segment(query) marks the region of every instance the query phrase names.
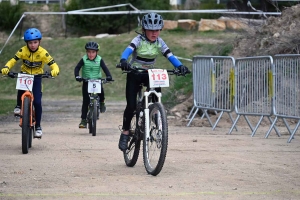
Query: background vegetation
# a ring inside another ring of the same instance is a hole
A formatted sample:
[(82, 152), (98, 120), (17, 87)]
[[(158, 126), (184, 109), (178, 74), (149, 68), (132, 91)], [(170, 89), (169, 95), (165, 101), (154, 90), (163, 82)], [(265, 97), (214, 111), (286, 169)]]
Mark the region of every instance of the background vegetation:
[[(43, 82), (44, 88), (43, 99), (81, 99), (81, 83), (76, 82), (74, 76), (74, 68), (85, 53), (84, 45), (91, 39), (67, 38), (65, 39), (58, 39), (52, 40), (43, 39), (41, 44), (54, 58), (60, 67), (60, 75), (56, 78), (52, 80), (44, 79)], [(173, 52), (178, 56), (184, 58), (192, 59), (194, 55), (228, 55), (232, 49), (230, 45), (234, 39), (237, 33), (233, 32), (202, 32), (204, 33), (178, 30), (172, 31), (162, 31), (161, 36), (165, 41)], [(120, 69), (116, 69), (115, 66), (119, 61), (122, 52), (137, 34), (133, 32), (123, 34), (113, 37), (97, 39), (92, 39), (100, 44), (101, 48), (99, 52), (108, 66), (115, 80), (114, 83), (105, 85), (105, 92), (107, 101), (126, 101), (124, 96), (126, 75), (122, 73)], [(192, 93), (192, 74), (185, 77), (180, 77), (170, 76), (171, 82), (171, 86), (167, 89), (163, 89), (163, 100), (166, 105), (170, 107), (184, 100), (178, 97), (184, 95), (187, 99)], [(15, 86), (16, 79), (2, 77), (0, 80), (1, 99), (10, 99), (15, 102), (16, 94)], [(8, 46), (0, 55), (0, 66), (4, 66), (7, 61), (25, 44), (23, 40), (15, 40), (9, 42)], [(157, 60), (157, 67), (171, 69), (173, 68), (169, 61), (160, 55)], [(19, 71), (21, 63), (20, 60), (11, 71)], [(192, 63), (188, 61), (182, 60), (181, 61), (192, 70)], [(13, 107), (5, 107), (0, 99), (0, 109), (8, 109), (12, 110)], [(49, 66), (45, 66), (45, 70), (49, 70)]]

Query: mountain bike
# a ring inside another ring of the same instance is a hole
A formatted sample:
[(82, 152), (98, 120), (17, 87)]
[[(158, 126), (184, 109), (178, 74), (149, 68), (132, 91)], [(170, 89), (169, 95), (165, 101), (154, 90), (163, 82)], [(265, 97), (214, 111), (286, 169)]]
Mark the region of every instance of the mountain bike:
[(22, 129), (22, 153), (27, 155), (29, 148), (33, 147), (32, 146), (32, 139), (35, 138), (39, 138), (41, 137), (36, 137), (34, 136), (35, 128), (35, 113), (33, 103), (34, 97), (32, 91), (33, 84), (34, 78), (54, 78), (48, 73), (34, 75), (25, 73), (8, 72), (8, 76), (12, 78), (17, 78), (16, 89), (19, 90), (23, 90), (25, 91), (21, 97), (21, 102), (22, 102), (20, 115), (15, 115), (20, 118), (20, 122), (19, 125)]
[[(149, 87), (143, 92), (144, 85), (141, 83), (137, 96), (137, 103), (133, 119), (132, 117), (129, 133), (128, 149), (123, 152), (125, 162), (128, 167), (133, 167), (137, 162), (140, 150), (141, 142), (143, 140), (143, 159), (145, 168), (148, 174), (155, 176), (159, 174), (163, 167), (167, 153), (168, 141), (168, 124), (166, 111), (161, 101), (162, 93), (155, 90), (155, 88), (164, 87), (169, 87), (169, 80), (168, 75), (175, 75), (179, 76), (182, 75), (178, 70), (152, 69), (147, 69), (131, 66), (131, 71), (125, 71), (122, 73), (148, 73), (149, 79)], [(121, 66), (117, 64), (117, 68), (121, 68)]]
[(114, 81), (108, 81), (105, 79), (89, 79), (83, 78), (81, 79), (85, 82), (88, 82), (88, 91), (90, 100), (88, 112), (87, 117), (87, 121), (90, 135), (91, 134), (93, 135), (91, 136), (96, 136), (96, 129), (97, 119), (99, 119), (100, 115), (100, 100), (99, 93), (101, 93), (101, 84), (105, 84)]

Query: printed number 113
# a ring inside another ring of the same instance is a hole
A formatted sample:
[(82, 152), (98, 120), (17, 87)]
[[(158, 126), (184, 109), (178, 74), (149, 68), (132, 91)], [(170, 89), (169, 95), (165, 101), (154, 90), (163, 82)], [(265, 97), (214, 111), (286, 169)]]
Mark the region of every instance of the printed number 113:
[[(166, 80), (166, 74), (156, 74), (157, 78), (157, 80)], [(156, 80), (155, 74), (152, 74), (152, 80)]]

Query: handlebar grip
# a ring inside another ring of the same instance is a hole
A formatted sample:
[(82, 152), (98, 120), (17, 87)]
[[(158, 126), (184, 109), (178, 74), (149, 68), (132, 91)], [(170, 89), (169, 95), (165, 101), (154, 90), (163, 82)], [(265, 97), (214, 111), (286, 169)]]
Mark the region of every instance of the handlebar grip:
[(116, 66), (116, 68), (122, 68), (120, 63), (119, 62)]

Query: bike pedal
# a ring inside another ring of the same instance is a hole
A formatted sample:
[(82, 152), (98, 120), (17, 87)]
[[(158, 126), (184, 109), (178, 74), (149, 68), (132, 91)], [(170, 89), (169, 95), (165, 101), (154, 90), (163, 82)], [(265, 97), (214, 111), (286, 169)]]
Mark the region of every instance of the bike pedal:
[(21, 119), (21, 115), (19, 114), (14, 114), (14, 117), (19, 119), (20, 117)]

